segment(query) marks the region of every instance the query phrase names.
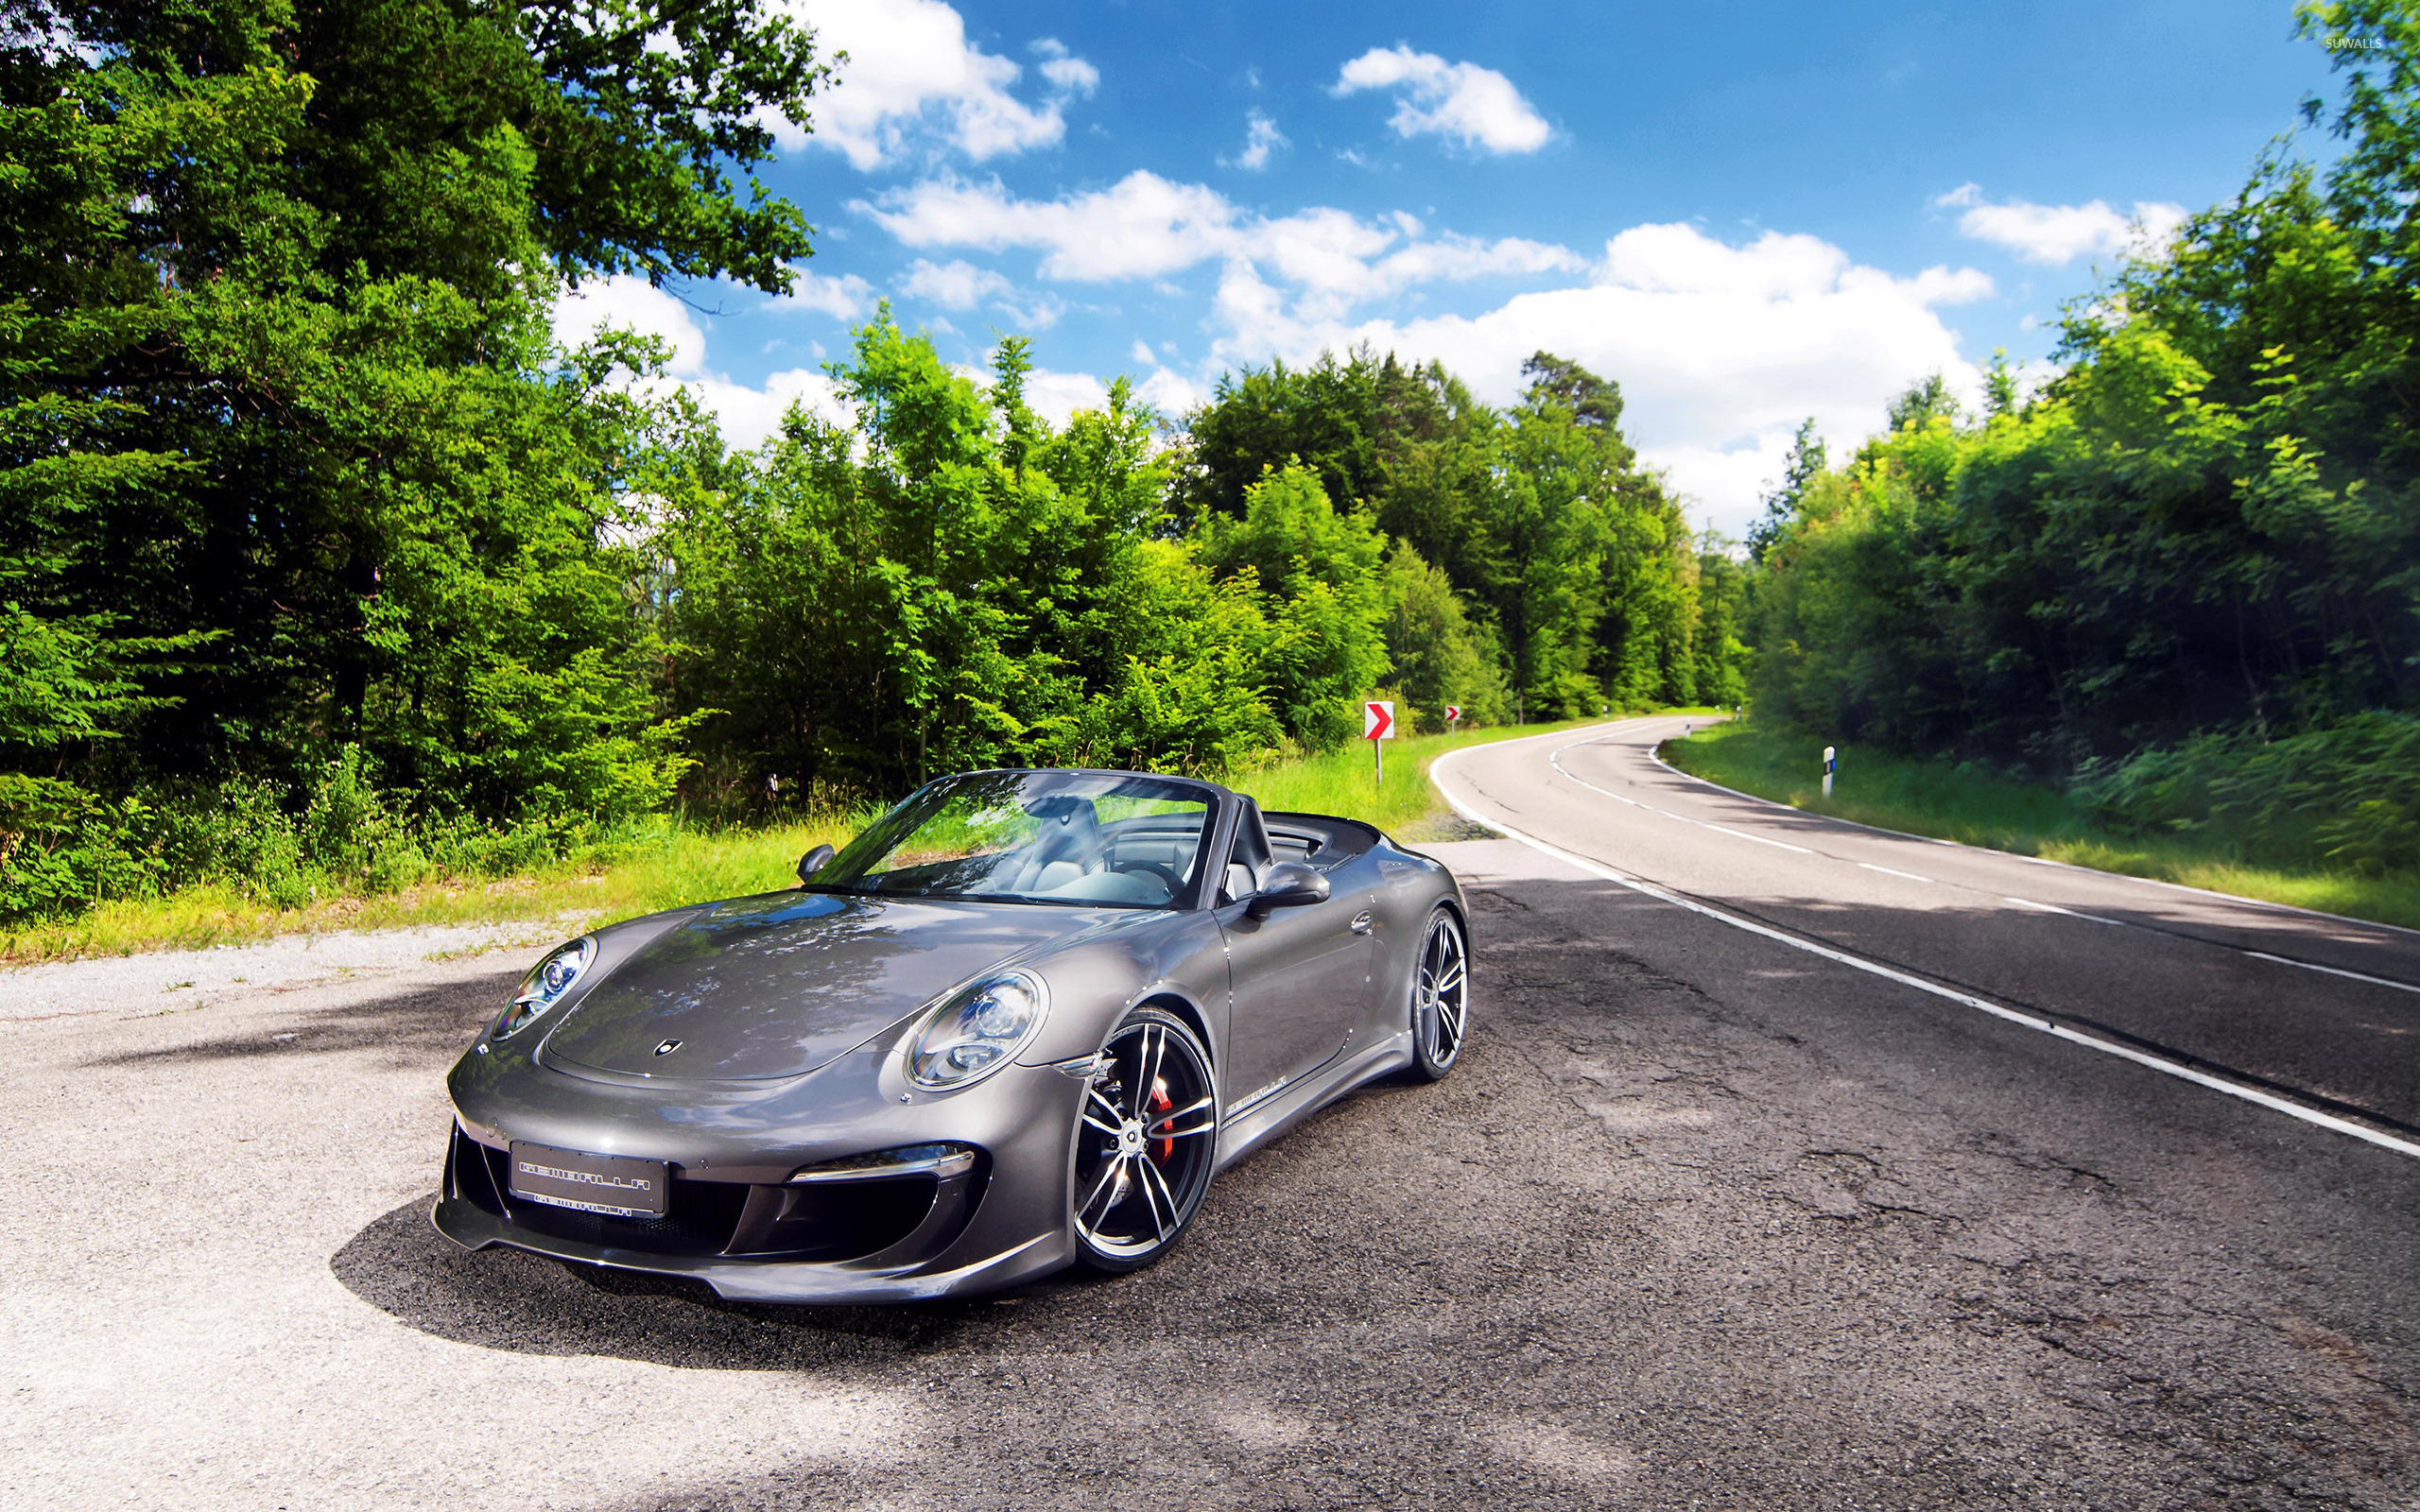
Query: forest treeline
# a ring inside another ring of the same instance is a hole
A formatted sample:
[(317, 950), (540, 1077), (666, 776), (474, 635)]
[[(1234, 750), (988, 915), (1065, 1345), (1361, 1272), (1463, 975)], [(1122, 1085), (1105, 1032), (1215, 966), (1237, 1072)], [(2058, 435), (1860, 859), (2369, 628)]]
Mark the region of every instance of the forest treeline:
[(1359, 735), (1361, 699), (1391, 696), (1412, 729), (1438, 729), (1450, 703), (1473, 723), (1563, 717), (1615, 706), (1739, 696), (1743, 576), (1737, 561), (1696, 541), (1677, 507), (1620, 436), (1618, 389), (1581, 367), (1539, 353), (1521, 402), (1503, 413), (1476, 402), (1447, 372), (1361, 353), (1235, 374), (1172, 432), (1116, 383), (1104, 405), (1054, 429), (1026, 404), (1027, 343), (1005, 339), (980, 383), (883, 315), (858, 331), (852, 359), (837, 366), (847, 424), (796, 411), (766, 447), (735, 455), (695, 413), (671, 426), (636, 497), (664, 671), (656, 694), (694, 766), (680, 786), (690, 802), (743, 811), (785, 786), (851, 795), (895, 793), (943, 771), (991, 765), (1092, 765), (1219, 774), (1293, 749), (1326, 750)]
[(834, 367), (845, 421), (796, 410), (767, 445), (738, 452), (629, 332), (562, 351), (547, 318), (563, 288), (613, 274), (786, 288), (812, 246), (805, 215), (755, 182), (774, 113), (806, 126), (826, 65), (771, 0), (461, 7), (438, 0), (8, 0), (0, 48), (0, 919), (37, 918), (213, 880), (275, 902), (516, 868), (695, 815), (724, 823), (893, 797), (934, 773), (982, 764), (1076, 763), (1218, 773), (1353, 738), (1361, 697), (1393, 696), (1417, 728), (1457, 703), (1477, 722), (1538, 720), (1671, 702), (1732, 704), (1829, 739), (1960, 756), (2069, 783), (2118, 825), (2205, 831), (2274, 860), (2420, 868), (2420, 500), (2413, 496), (2420, 22), (2388, 0), (2307, 9), (2306, 32), (2377, 43), (2333, 50), (2344, 90), (2309, 112), (2344, 148), (2323, 171), (2280, 146), (2246, 185), (2069, 312), (2055, 377), (2031, 394), (1996, 368), (1979, 413), (1962, 413), (1938, 378), (1912, 387), (1881, 434), (1834, 464), (1807, 430), (1745, 552), (1691, 535), (1676, 498), (1625, 438), (1617, 377), (1536, 352), (1511, 404), (1482, 404), (1448, 371), (1369, 351), (1230, 373), (1193, 414), (1155, 417), (1120, 383), (1101, 406), (1052, 425), (1027, 403), (1029, 347), (1009, 338), (971, 375), (882, 312)]
[(936, 772), (988, 763), (1089, 763), (1219, 773), (1356, 736), (1361, 697), (1394, 695), (1418, 725), (1455, 702), (1477, 723), (1740, 694), (1743, 570), (1699, 541), (1623, 437), (1615, 383), (1541, 352), (1514, 405), (1481, 405), (1449, 373), (1367, 352), (1234, 374), (1194, 416), (1155, 418), (1118, 385), (1104, 406), (1053, 427), (1026, 404), (1027, 345), (1005, 340), (978, 382), (882, 313), (837, 367), (848, 422), (795, 412), (771, 443), (736, 453), (628, 332), (561, 351), (546, 318), (562, 288), (613, 273), (786, 288), (812, 247), (804, 215), (752, 179), (772, 149), (767, 112), (804, 126), (826, 74), (812, 39), (764, 0), (651, 5), (9, 0), (0, 37), (0, 918), (39, 917), (215, 879), (287, 904), (324, 885), (383, 890), (433, 874), (496, 872), (625, 833), (671, 809), (742, 820), (809, 803), (890, 799)]
[(2013, 373), (1994, 369), (1980, 414), (1962, 414), (1936, 378), (1893, 404), (1889, 430), (1832, 467), (1807, 429), (1755, 532), (1754, 706), (1760, 716), (1817, 733), (1913, 752), (1946, 752), (2066, 782), (2109, 824), (2147, 832), (2201, 832), (2258, 861), (2420, 869), (2420, 23), (2410, 5), (2363, 0), (2304, 9), (2304, 34), (2327, 45), (2345, 86), (2333, 110), (2313, 99), (2305, 113), (2343, 146), (2324, 172), (2282, 143), (2259, 161), (2242, 193), (2190, 218), (2166, 249), (2127, 263), (2065, 319), (2058, 376), (2021, 401)]

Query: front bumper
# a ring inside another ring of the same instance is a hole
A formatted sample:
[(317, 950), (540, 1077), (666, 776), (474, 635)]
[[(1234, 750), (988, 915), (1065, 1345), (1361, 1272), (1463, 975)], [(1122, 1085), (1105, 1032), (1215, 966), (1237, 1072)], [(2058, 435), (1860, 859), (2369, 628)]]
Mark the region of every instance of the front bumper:
[[(499, 1245), (591, 1263), (699, 1280), (731, 1299), (830, 1303), (910, 1300), (996, 1290), (1064, 1266), (1076, 1253), (1066, 1222), (1072, 1137), (1084, 1083), (1048, 1067), (1011, 1066), (961, 1093), (934, 1094), (889, 1085), (888, 1056), (857, 1054), (786, 1084), (646, 1083), (640, 1077), (600, 1081), (538, 1064), (538, 1057), (471, 1055), (450, 1078), (458, 1118), (433, 1222), (449, 1239), (474, 1249)], [(664, 1220), (622, 1219), (534, 1204), (509, 1192), (505, 1154), (514, 1141), (666, 1161), (672, 1180)], [(944, 1143), (972, 1153), (923, 1171), (876, 1170), (863, 1178), (831, 1177), (828, 1163), (878, 1151)]]

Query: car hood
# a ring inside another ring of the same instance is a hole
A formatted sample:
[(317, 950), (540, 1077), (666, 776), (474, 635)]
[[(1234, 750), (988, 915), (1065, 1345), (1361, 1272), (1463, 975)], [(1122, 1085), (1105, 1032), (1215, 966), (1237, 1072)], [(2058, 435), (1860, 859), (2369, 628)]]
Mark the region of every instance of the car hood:
[(964, 979), (1036, 947), (1139, 917), (1133, 912), (790, 892), (720, 902), (655, 936), (583, 993), (544, 1041), (543, 1055), (550, 1064), (663, 1078), (771, 1079), (800, 1075), (818, 1069), (914, 1014)]

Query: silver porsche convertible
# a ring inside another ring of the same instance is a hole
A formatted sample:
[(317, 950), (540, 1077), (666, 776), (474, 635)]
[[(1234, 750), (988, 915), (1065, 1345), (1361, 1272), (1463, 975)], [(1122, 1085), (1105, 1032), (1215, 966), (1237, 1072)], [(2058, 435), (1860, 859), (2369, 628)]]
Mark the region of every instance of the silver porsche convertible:
[(997, 769), (941, 779), (905, 799), (837, 854), (821, 846), (801, 862), (801, 888), (669, 911), (603, 928), (547, 954), (449, 1076), (456, 1124), (434, 1223), (464, 1246), (510, 1246), (578, 1262), (693, 1277), (728, 1297), (799, 1302), (898, 1300), (995, 1290), (1073, 1264), (1113, 1274), (1150, 1263), (1182, 1239), (1219, 1171), (1361, 1083), (1397, 1071), (1435, 1080), (1455, 1064), (1468, 1025), (1467, 911), (1448, 869), (1350, 818), (1261, 811), (1252, 799), (1205, 782), (1112, 771)]

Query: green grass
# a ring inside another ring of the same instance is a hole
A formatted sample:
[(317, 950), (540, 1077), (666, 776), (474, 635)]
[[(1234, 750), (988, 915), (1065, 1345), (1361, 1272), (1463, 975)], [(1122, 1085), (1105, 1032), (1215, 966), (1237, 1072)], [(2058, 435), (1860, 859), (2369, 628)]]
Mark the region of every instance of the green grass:
[(75, 919), (27, 925), (0, 938), (0, 960), (11, 963), (238, 942), (294, 933), (526, 920), (560, 933), (703, 900), (763, 891), (790, 884), (799, 856), (819, 842), (842, 843), (858, 825), (857, 816), (833, 815), (789, 825), (745, 831), (704, 832), (673, 824), (609, 862), (565, 863), (495, 880), (454, 880), (381, 895), (327, 897), (299, 908), (282, 909), (222, 885), (197, 886), (156, 898), (109, 901)]
[(2120, 835), (2092, 823), (2051, 784), (2021, 781), (1946, 760), (1901, 758), (1857, 748), (1841, 748), (1833, 796), (1827, 800), (1821, 792), (1821, 740), (1742, 721), (1664, 745), (1663, 756), (1675, 766), (1721, 785), (1806, 810), (1878, 827), (2394, 924), (2420, 928), (2420, 878), (2251, 866), (2221, 848), (2189, 840)]
[[(157, 898), (113, 900), (73, 919), (26, 925), (0, 936), (0, 962), (18, 963), (242, 942), (288, 934), (433, 925), (529, 922), (534, 939), (687, 903), (791, 885), (797, 858), (819, 842), (843, 844), (871, 815), (834, 814), (774, 828), (711, 831), (668, 823), (659, 835), (624, 849), (612, 859), (562, 863), (495, 880), (451, 880), (381, 895), (327, 897), (286, 910), (223, 885), (196, 886)], [(1536, 725), (1408, 738), (1389, 743), (1384, 785), (1375, 783), (1366, 742), (1340, 752), (1270, 764), (1233, 781), (1269, 809), (1337, 814), (1364, 819), (1408, 841), (1450, 833), (1450, 816), (1426, 775), (1435, 757), (1459, 747), (1544, 732), (1566, 726)]]

